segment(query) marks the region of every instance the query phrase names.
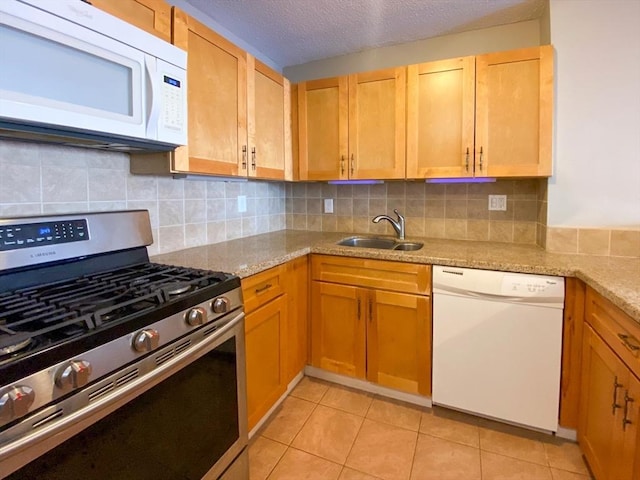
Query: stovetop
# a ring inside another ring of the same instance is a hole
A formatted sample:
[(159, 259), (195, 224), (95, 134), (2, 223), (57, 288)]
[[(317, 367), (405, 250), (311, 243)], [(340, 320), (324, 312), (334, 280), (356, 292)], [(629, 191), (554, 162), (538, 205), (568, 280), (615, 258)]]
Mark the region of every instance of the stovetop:
[(18, 371), (24, 376), (25, 370), (35, 370), (55, 361), (61, 357), (78, 354), (94, 346), (143, 327), (153, 322), (239, 286), (239, 280), (235, 277), (224, 273), (145, 262), (55, 282), (28, 287), (0, 294), (0, 372), (9, 373), (7, 369)]

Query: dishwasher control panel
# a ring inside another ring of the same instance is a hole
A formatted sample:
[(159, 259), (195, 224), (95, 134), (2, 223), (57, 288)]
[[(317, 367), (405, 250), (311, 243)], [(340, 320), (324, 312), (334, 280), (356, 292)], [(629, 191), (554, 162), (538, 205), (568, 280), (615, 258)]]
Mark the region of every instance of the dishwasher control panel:
[(510, 274), (503, 274), (501, 293), (504, 295), (513, 295), (525, 297), (534, 296), (538, 294), (544, 294), (547, 289), (554, 289), (560, 282), (555, 279), (547, 277), (541, 277), (532, 275)]

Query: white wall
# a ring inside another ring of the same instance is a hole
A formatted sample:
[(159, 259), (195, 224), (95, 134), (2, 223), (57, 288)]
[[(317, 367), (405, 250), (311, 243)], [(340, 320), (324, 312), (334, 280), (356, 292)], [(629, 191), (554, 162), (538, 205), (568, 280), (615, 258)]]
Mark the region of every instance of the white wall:
[(548, 198), (548, 226), (591, 227), (595, 226), (622, 227), (640, 226), (640, 33), (640, 0), (550, 0), (551, 39), (556, 51), (556, 80), (554, 152), (554, 177), (549, 181)]
[(321, 78), (437, 60), (534, 46), (540, 45), (541, 26), (538, 20), (517, 23), (453, 34), (390, 46), (371, 49), (351, 54), (339, 56), (284, 68), (284, 75), (294, 83), (306, 80)]

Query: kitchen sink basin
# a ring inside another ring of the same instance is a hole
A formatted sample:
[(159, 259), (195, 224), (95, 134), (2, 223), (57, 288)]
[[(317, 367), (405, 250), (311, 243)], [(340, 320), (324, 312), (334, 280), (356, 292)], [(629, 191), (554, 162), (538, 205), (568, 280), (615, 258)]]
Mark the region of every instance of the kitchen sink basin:
[(391, 250), (410, 251), (418, 250), (423, 247), (423, 243), (419, 242), (401, 241), (388, 238), (370, 237), (355, 236), (345, 238), (336, 243), (339, 245), (344, 246), (367, 248), (371, 248)]

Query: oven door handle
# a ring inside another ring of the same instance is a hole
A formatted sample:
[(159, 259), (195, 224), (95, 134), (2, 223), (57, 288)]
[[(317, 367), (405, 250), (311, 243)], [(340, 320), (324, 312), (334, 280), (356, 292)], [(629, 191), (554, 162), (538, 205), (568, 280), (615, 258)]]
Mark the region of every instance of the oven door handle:
[[(34, 431), (25, 435), (17, 436), (16, 440), (0, 445), (0, 471), (14, 471), (111, 413), (209, 352), (233, 336), (239, 336), (244, 342), (244, 311), (230, 313), (235, 316), (222, 325), (202, 327), (188, 337), (194, 344), (157, 366), (156, 359), (166, 354), (178, 344), (184, 344), (185, 338), (159, 349), (128, 368), (115, 373), (103, 380), (48, 408), (33, 418), (29, 418), (0, 434), (0, 441), (4, 441), (2, 437), (10, 438), (12, 428), (23, 426), (24, 422), (33, 424)], [(97, 390), (110, 381), (122, 377), (124, 371), (132, 371), (135, 366), (141, 372), (139, 377), (92, 401), (89, 400), (89, 393)], [(76, 405), (80, 402), (86, 403), (82, 408), (68, 415), (63, 415), (65, 402)], [(21, 452), (38, 444), (36, 451), (30, 455), (26, 452)], [(45, 446), (41, 442), (51, 439)]]

